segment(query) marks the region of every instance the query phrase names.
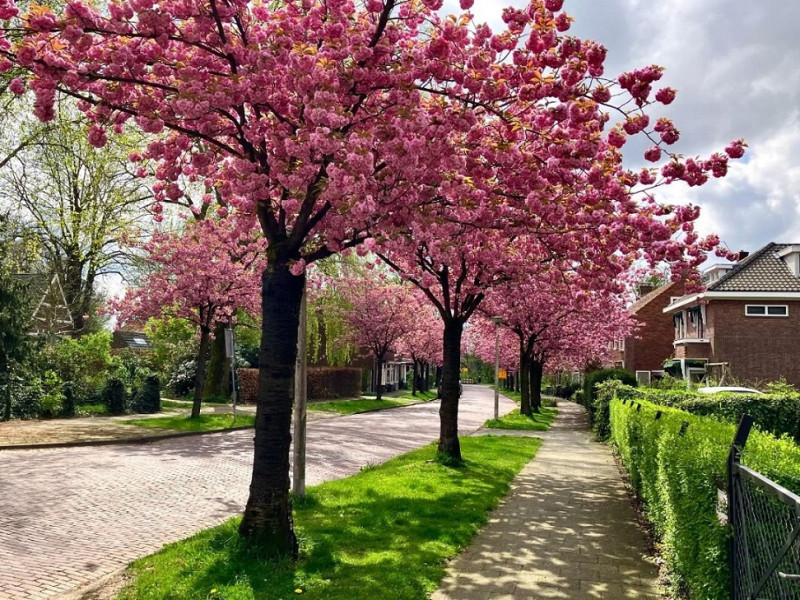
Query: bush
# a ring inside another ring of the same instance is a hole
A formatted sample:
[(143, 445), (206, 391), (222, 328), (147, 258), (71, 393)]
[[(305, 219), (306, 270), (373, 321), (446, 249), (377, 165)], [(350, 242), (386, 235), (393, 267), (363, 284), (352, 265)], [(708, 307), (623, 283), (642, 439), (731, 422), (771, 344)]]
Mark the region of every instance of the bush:
[[(323, 399), (350, 398), (360, 396), (362, 375), (361, 369), (355, 368), (331, 367), (309, 367), (307, 378), (307, 397), (314, 400)], [(257, 403), (258, 385), (258, 369), (237, 369), (237, 375), (239, 386), (239, 403)]]
[(76, 413), (76, 406), (74, 393), (74, 389), (71, 383), (67, 382), (62, 387), (63, 404), (62, 409), (62, 415), (66, 417), (73, 417)]
[(151, 374), (146, 377), (134, 396), (133, 401), (134, 407), (136, 412), (150, 414), (157, 413), (161, 410), (160, 389), (160, 382), (157, 375)]
[(571, 382), (567, 384), (555, 385), (553, 389), (553, 395), (561, 398), (568, 399), (572, 398), (573, 396), (581, 387), (580, 383), (576, 382)]
[(72, 384), (75, 403), (80, 404), (88, 402), (93, 393), (103, 387), (108, 372), (114, 362), (110, 352), (112, 335), (106, 331), (98, 333), (85, 335), (80, 338), (62, 338), (43, 350), (43, 358), (47, 369), (51, 369), (61, 380)]
[(704, 416), (712, 416), (720, 420), (736, 425), (744, 413), (751, 415), (759, 428), (779, 436), (785, 434), (791, 436), (795, 441), (800, 442), (800, 397), (797, 393), (779, 394), (740, 394), (732, 393), (700, 394), (686, 390), (657, 390), (646, 388), (638, 388), (634, 393), (636, 398), (646, 400), (655, 404), (679, 408), (688, 412)]
[(125, 386), (122, 380), (116, 377), (109, 377), (103, 389), (103, 400), (112, 415), (120, 415), (125, 413), (126, 409), (126, 391)]
[(586, 409), (589, 417), (590, 423), (594, 426), (596, 418), (595, 415), (596, 410), (595, 401), (596, 396), (595, 385), (603, 381), (610, 380), (618, 380), (630, 386), (636, 386), (636, 380), (634, 374), (624, 369), (616, 368), (611, 369), (600, 369), (588, 372), (584, 378), (583, 390), (581, 402)]
[[(614, 398), (610, 404), (610, 422), (611, 436), (619, 451), (633, 486), (645, 505), (647, 514), (661, 543), (665, 561), (672, 574), (675, 585), (691, 598), (706, 599), (724, 599), (729, 595), (729, 571), (727, 562), (729, 530), (719, 522), (717, 515), (717, 489), (726, 487), (726, 458), (735, 430), (733, 425), (664, 406), (658, 406), (640, 399), (641, 409)], [(746, 464), (795, 492), (800, 491), (800, 449), (788, 439), (779, 439), (758, 431), (753, 431), (742, 458)], [(689, 423), (684, 435), (679, 434), (683, 422)], [(660, 411), (663, 415), (656, 421), (655, 416)]]
[(195, 359), (187, 359), (177, 364), (175, 369), (171, 374), (167, 384), (168, 388), (176, 395), (180, 397), (185, 396), (194, 390), (196, 381), (197, 364)]
[(310, 367), (308, 371), (308, 398), (316, 400), (321, 399), (351, 398), (360, 396), (362, 380), (362, 370), (357, 368), (333, 367)]
[(236, 371), (237, 375), (238, 391), (238, 402), (245, 404), (253, 404), (257, 403), (258, 387), (258, 379), (259, 369), (255, 368), (241, 368)]

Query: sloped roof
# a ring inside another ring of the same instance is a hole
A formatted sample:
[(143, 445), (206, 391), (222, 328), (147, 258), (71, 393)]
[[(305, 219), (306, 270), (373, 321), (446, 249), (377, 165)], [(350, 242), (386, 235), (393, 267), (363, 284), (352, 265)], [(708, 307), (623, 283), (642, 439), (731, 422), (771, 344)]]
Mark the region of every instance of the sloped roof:
[(779, 252), (785, 248), (796, 244), (780, 243), (770, 243), (747, 257), (738, 263), (727, 273), (719, 279), (707, 286), (707, 291), (744, 292), (800, 292), (800, 278), (794, 276), (785, 261), (778, 256)]
[(676, 281), (659, 287), (638, 299), (628, 307), (630, 313), (635, 314), (645, 306), (660, 296), (672, 290), (676, 286)]
[(132, 331), (114, 331), (112, 345), (116, 348), (148, 349), (153, 348), (148, 338), (144, 333)]

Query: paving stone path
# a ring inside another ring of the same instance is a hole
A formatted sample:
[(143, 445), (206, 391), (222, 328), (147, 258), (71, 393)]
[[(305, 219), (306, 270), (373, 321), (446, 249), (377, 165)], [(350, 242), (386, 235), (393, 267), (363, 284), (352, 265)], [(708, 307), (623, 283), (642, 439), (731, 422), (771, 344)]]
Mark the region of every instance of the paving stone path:
[[(181, 539), (207, 527), (212, 526), (243, 510), (251, 474), (252, 456), (252, 430), (159, 441), (144, 445), (121, 445), (59, 449), (11, 450), (0, 451), (0, 600), (23, 600), (53, 597), (85, 585), (119, 569), (132, 560), (158, 550), (163, 544)], [(438, 438), (438, 401), (401, 408), (309, 423), (307, 480), (310, 485), (351, 475), (368, 463), (376, 464)], [(462, 436), (476, 430), (493, 413), (493, 391), (481, 386), (465, 386), (458, 419)], [(515, 406), (511, 401), (501, 397), (501, 411), (504, 415)]]
[(535, 457), (516, 478), (509, 496), (491, 515), (489, 523), (478, 535), (468, 549), (452, 562), (439, 590), (432, 596), (432, 600), (517, 600), (601, 598), (607, 600), (632, 598), (647, 599), (662, 598), (656, 585), (657, 571), (644, 557), (645, 538), (635, 521), (634, 512), (609, 447), (591, 441), (584, 409), (574, 403), (560, 402), (558, 418), (548, 432), (533, 434), (545, 440)]

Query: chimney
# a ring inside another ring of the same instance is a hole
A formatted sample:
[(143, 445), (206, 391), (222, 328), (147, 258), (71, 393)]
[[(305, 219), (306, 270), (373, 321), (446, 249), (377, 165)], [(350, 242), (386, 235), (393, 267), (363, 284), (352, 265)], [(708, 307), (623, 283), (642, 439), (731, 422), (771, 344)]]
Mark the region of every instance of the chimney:
[(742, 260), (746, 258), (750, 254), (749, 252), (744, 250), (740, 250), (738, 253), (738, 257), (737, 262)]
[(653, 284), (642, 283), (637, 286), (637, 298), (641, 298), (651, 292), (656, 288)]

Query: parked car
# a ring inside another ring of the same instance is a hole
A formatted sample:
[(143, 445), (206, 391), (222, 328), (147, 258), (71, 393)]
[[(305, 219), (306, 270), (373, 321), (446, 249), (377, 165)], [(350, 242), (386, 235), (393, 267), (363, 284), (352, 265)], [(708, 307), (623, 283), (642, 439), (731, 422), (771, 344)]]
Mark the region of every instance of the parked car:
[(702, 387), (695, 390), (699, 393), (705, 394), (726, 393), (749, 394), (763, 394), (763, 392), (751, 388), (741, 387), (736, 387), (732, 386), (728, 387), (722, 386), (713, 386), (711, 387)]
[[(459, 383), (459, 397), (464, 394), (463, 393), (463, 384), (460, 380)], [(441, 398), (441, 394), (442, 388), (441, 383), (437, 388), (437, 398)]]

